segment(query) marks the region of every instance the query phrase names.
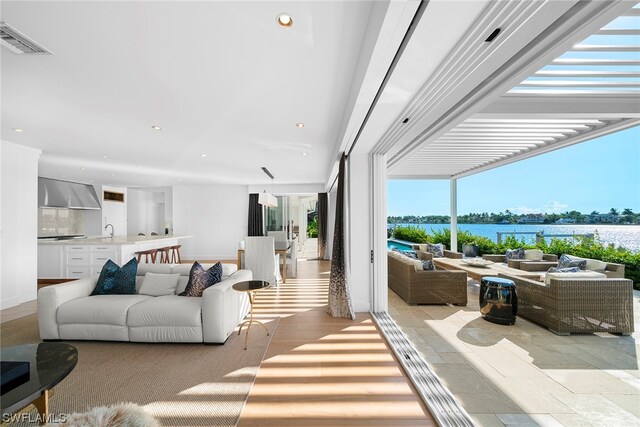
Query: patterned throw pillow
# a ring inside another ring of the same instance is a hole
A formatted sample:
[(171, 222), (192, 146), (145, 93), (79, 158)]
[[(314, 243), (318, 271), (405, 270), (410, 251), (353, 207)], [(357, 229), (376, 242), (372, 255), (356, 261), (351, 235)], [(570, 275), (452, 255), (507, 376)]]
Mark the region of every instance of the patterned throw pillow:
[(506, 253), (505, 258), (507, 261), (511, 259), (517, 260), (515, 259), (521, 260), (525, 259), (525, 252), (524, 248), (519, 248), (517, 249), (508, 249)]
[(546, 273), (575, 273), (580, 272), (580, 268), (576, 266), (576, 267), (559, 268), (553, 267), (549, 268)]
[(564, 254), (560, 257), (557, 268), (559, 269), (562, 268), (578, 267), (581, 271), (586, 269), (587, 260), (574, 260), (569, 256)]
[(423, 270), (428, 270), (432, 271), (435, 270), (435, 265), (434, 265), (432, 260), (422, 260), (421, 259), (422, 263)]
[(434, 244), (427, 243), (427, 252), (431, 253), (435, 259), (436, 258), (444, 257), (444, 246), (442, 243)]
[(134, 257), (121, 268), (111, 260), (108, 260), (103, 267), (99, 276), (96, 286), (90, 295), (109, 295), (136, 294), (136, 277), (138, 262)]
[(205, 289), (221, 281), (222, 275), (222, 266), (220, 262), (217, 263), (207, 270), (205, 270), (198, 262), (194, 262), (190, 272), (189, 280), (185, 289), (179, 296), (197, 297), (201, 297)]
[(415, 251), (402, 251), (402, 254), (412, 259), (417, 259), (417, 255)]

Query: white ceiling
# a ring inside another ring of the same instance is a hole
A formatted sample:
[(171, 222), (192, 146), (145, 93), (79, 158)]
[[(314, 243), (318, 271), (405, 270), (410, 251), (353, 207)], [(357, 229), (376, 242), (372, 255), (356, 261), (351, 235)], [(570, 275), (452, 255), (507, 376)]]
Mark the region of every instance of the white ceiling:
[[(259, 168), (266, 165), (276, 177), (275, 183), (323, 183), (333, 158), (350, 89), (364, 38), (377, 36), (376, 31), (366, 33), (368, 26), (378, 27), (381, 22), (370, 22), (371, 1), (230, 2), (57, 2), (2, 1), (1, 19), (52, 51), (53, 56), (15, 55), (4, 48), (0, 50), (2, 77), (2, 139), (41, 149), (40, 175), (70, 180), (121, 185), (157, 185), (218, 182), (253, 183), (271, 182)], [(282, 29), (275, 24), (276, 15), (288, 11), (295, 21), (292, 29)], [(151, 125), (161, 126), (163, 131), (152, 130)], [(304, 122), (305, 128), (296, 128), (295, 123)]]

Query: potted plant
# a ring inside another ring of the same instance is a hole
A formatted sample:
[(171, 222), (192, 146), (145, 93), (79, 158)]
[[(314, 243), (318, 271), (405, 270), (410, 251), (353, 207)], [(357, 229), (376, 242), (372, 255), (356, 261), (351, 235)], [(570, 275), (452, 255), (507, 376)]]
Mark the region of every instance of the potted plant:
[(462, 249), (464, 258), (465, 257), (479, 257), (480, 255), (480, 249), (476, 242), (475, 241), (471, 241), (471, 242), (467, 244), (463, 244)]

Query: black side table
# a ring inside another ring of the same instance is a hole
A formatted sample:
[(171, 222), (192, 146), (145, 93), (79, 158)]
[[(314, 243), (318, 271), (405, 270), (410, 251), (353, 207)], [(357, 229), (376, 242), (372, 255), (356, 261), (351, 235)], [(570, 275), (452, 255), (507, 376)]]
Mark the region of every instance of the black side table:
[(479, 300), (481, 314), (484, 319), (493, 323), (508, 325), (513, 325), (516, 321), (518, 303), (516, 287), (513, 281), (507, 279), (496, 277), (486, 276), (481, 278)]

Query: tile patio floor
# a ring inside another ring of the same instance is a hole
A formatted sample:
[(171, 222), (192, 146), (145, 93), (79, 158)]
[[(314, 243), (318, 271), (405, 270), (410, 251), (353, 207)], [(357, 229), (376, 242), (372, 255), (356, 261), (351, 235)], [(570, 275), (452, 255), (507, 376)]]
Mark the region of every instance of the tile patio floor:
[(604, 333), (557, 336), (543, 327), (518, 317), (515, 326), (496, 325), (479, 318), (478, 285), (476, 281), (469, 281), (469, 301), (466, 307), (441, 305), (410, 306), (389, 289), (389, 313), (477, 424), (483, 426), (640, 426), (640, 345), (640, 299), (638, 293), (634, 294), (635, 332), (632, 336), (617, 336)]

